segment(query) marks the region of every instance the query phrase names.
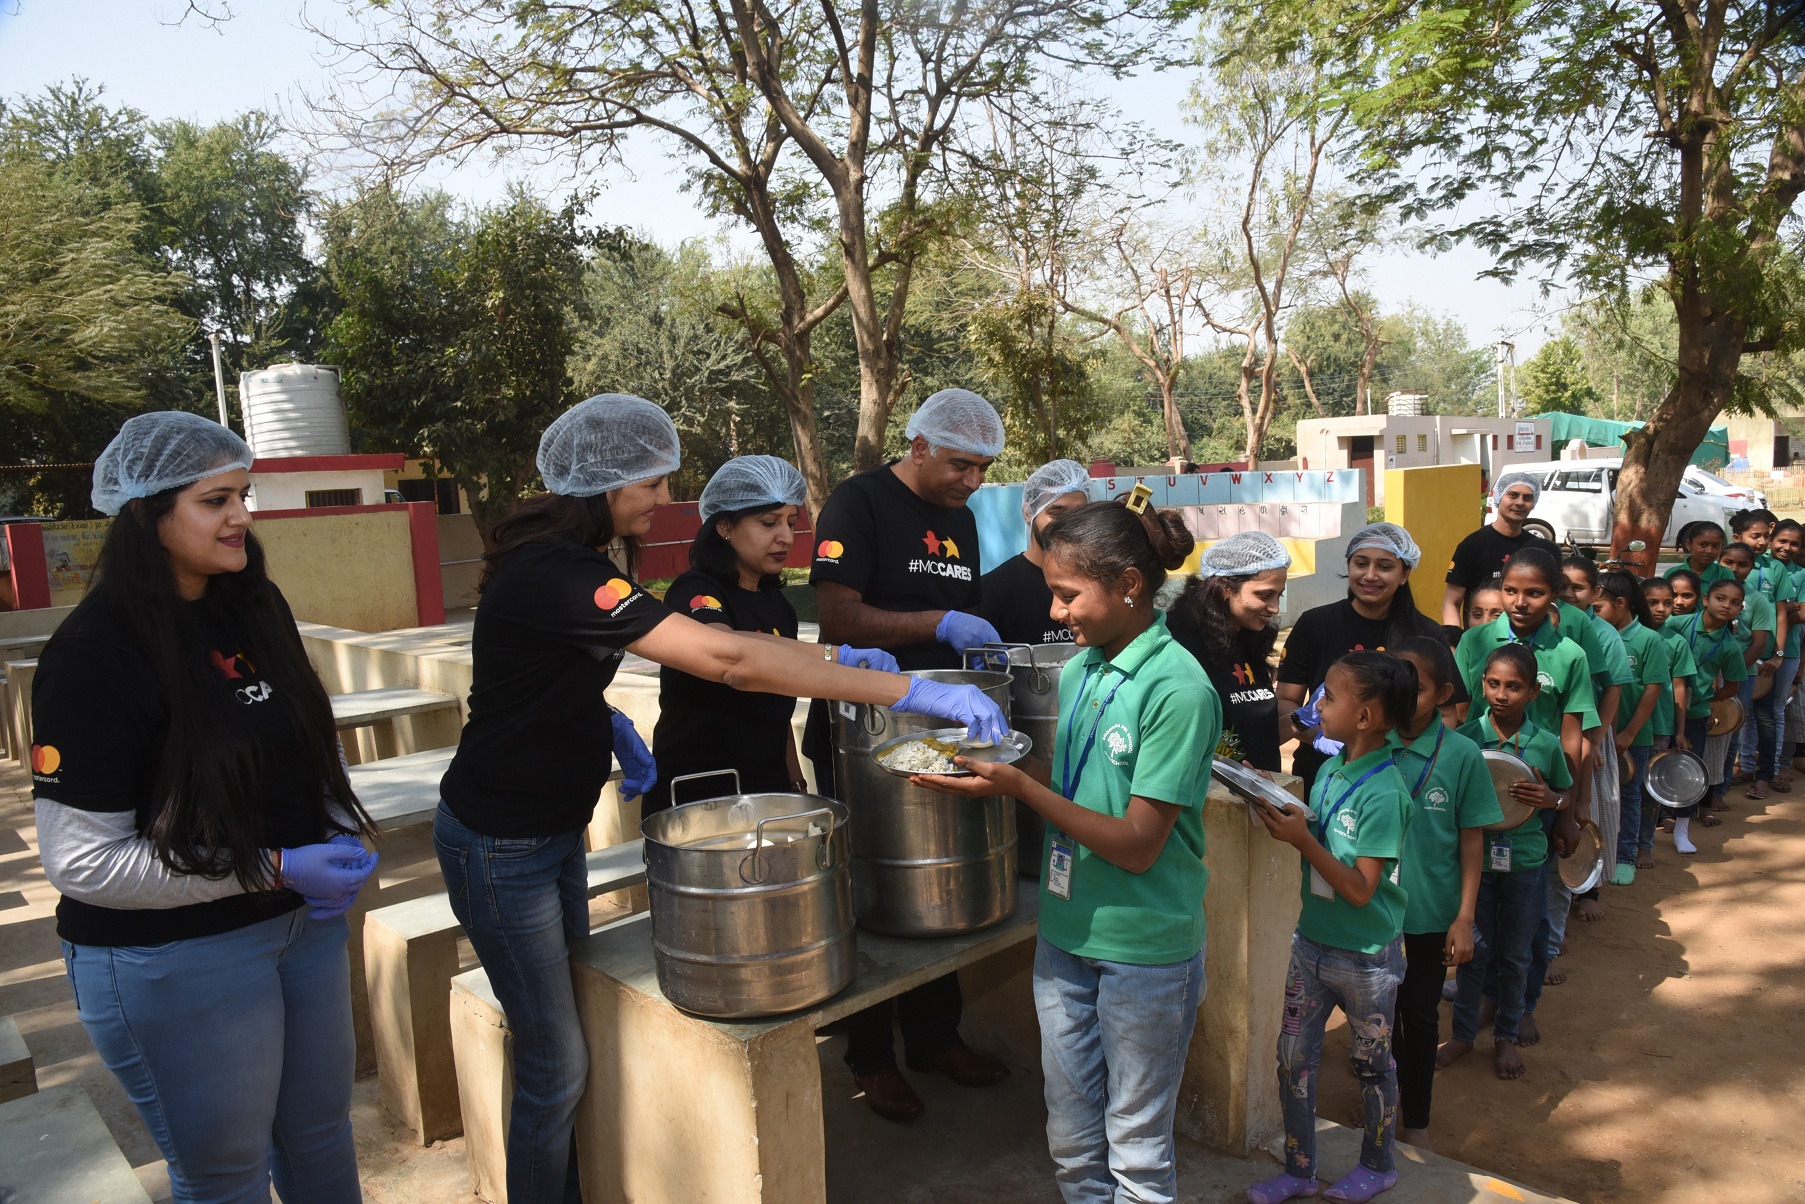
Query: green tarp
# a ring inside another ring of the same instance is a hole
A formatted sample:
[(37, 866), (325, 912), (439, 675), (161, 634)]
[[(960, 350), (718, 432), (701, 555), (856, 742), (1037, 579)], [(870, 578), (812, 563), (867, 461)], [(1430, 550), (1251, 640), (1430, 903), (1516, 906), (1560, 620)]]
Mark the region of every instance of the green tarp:
[[(1551, 423), (1551, 442), (1556, 456), (1572, 438), (1583, 439), (1589, 446), (1614, 449), (1620, 455), (1623, 450), (1621, 435), (1644, 424), (1640, 422), (1619, 422), (1559, 412), (1534, 415), (1537, 420), (1548, 419)], [(1710, 427), (1706, 440), (1693, 452), (1691, 463), (1713, 472), (1721, 472), (1730, 460), (1727, 427)]]

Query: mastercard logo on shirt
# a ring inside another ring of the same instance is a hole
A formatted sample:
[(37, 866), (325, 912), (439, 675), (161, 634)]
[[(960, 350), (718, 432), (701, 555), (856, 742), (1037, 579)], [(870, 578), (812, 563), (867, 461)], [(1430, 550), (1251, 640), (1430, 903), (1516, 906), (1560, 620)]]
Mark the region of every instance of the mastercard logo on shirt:
[(59, 750), (52, 745), (33, 745), (30, 750), (31, 767), (35, 774), (46, 775), (54, 774), (60, 768), (61, 758)]
[(613, 578), (595, 591), (594, 600), (599, 609), (612, 610), (626, 600), (632, 590), (632, 583), (620, 578)]
[(696, 595), (690, 600), (689, 609), (705, 609), (722, 610), (723, 606), (720, 600), (710, 595)]
[(840, 541), (832, 540), (824, 540), (818, 545), (817, 558), (824, 559), (836, 559), (844, 554), (844, 546)]

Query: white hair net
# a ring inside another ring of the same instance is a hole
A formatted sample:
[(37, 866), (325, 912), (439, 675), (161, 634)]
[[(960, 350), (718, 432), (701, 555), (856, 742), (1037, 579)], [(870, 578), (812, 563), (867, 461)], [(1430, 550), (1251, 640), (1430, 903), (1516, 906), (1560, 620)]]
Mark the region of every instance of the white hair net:
[(1493, 504), (1497, 504), (1506, 490), (1515, 485), (1527, 486), (1532, 491), (1532, 504), (1539, 500), (1542, 484), (1534, 477), (1524, 472), (1506, 472), (1500, 476), (1494, 484), (1492, 495)]
[(734, 458), (722, 465), (712, 476), (703, 490), (699, 502), (700, 517), (705, 523), (718, 514), (774, 505), (803, 505), (806, 501), (806, 484), (799, 470), (788, 461), (773, 456), (754, 455)]
[(247, 443), (229, 428), (196, 414), (178, 410), (141, 414), (127, 420), (94, 463), (91, 504), (103, 514), (117, 515), (128, 501), (188, 485), (217, 474), (236, 469), (250, 469), (254, 456)]
[(542, 434), (536, 462), (548, 491), (573, 498), (594, 496), (673, 473), (681, 464), (681, 448), (677, 430), (665, 411), (650, 401), (626, 394), (603, 394), (586, 399), (558, 417)]
[(1024, 484), (1022, 511), (1024, 520), (1031, 524), (1041, 513), (1059, 497), (1075, 492), (1088, 494), (1090, 476), (1085, 466), (1068, 459), (1059, 459), (1042, 466), (1029, 475)]
[(1198, 576), (1250, 576), (1276, 569), (1287, 569), (1290, 564), (1290, 556), (1281, 542), (1269, 534), (1257, 531), (1243, 531), (1212, 545), (1201, 554)]
[(925, 438), (932, 448), (948, 448), (980, 456), (995, 457), (1002, 453), (1005, 441), (1003, 424), (995, 408), (980, 395), (966, 389), (943, 389), (931, 395), (908, 421), (904, 435), (911, 440), (918, 436)]
[(1407, 530), (1398, 525), (1387, 522), (1378, 522), (1360, 529), (1350, 540), (1345, 554), (1349, 558), (1362, 549), (1376, 549), (1403, 562), (1407, 568), (1414, 569), (1421, 560), (1421, 551)]

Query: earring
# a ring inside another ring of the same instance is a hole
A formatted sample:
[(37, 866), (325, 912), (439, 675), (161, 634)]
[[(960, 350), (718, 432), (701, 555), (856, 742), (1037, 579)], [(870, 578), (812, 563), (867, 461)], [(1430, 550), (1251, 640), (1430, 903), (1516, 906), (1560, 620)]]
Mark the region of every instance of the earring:
[(1136, 605), (1132, 596), (1124, 596), (1124, 601), (1131, 609)]

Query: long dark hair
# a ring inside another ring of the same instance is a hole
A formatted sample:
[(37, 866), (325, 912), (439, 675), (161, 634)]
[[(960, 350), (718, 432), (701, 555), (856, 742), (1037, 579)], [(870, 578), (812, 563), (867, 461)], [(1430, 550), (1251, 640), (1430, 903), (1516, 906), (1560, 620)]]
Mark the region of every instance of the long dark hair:
[[(130, 502), (111, 523), (98, 560), (91, 600), (113, 611), (166, 694), (168, 725), (151, 792), (151, 811), (139, 819), (161, 862), (172, 871), (217, 879), (233, 876), (247, 890), (268, 889), (274, 878), (262, 852), (269, 837), (255, 809), (275, 781), (291, 782), (297, 777), (308, 826), (314, 831), (343, 830), (328, 811), (329, 801), (351, 817), (361, 835), (374, 836), (376, 827), (355, 797), (343, 765), (329, 698), (306, 655), (292, 617), (268, 577), (264, 552), (253, 534), (245, 532), (246, 568), (210, 577), (203, 605), (211, 612), (204, 617), (182, 597), (158, 532), (159, 521), (174, 509), (180, 488)], [(295, 765), (268, 765), (244, 712), (221, 687), (204, 627), (210, 622), (226, 629), (260, 676), (276, 687), (264, 704), (286, 718), (307, 755)]]
[[(724, 586), (734, 588), (740, 585), (740, 568), (737, 554), (728, 539), (719, 532), (719, 524), (723, 522), (735, 527), (740, 521), (782, 509), (785, 504), (779, 503), (717, 514), (701, 526), (693, 540), (689, 552), (689, 561), (692, 568), (707, 575)], [(758, 584), (760, 590), (778, 588), (782, 580), (780, 574), (761, 574)]]
[[(486, 587), (503, 558), (523, 545), (538, 542), (568, 542), (591, 548), (604, 548), (614, 540), (614, 526), (606, 494), (580, 498), (546, 492), (524, 500), (491, 530), (478, 590)], [(626, 540), (626, 564), (620, 566), (629, 576), (633, 576), (638, 540), (629, 536)]]
[(1045, 547), (1082, 576), (1108, 584), (1118, 581), (1130, 567), (1139, 570), (1146, 585), (1140, 604), (1151, 606), (1153, 597), (1164, 583), (1168, 572), (1183, 565), (1196, 543), (1176, 511), (1148, 506), (1138, 515), (1120, 500), (1092, 502), (1061, 515), (1046, 530)]
[(1649, 611), (1641, 584), (1632, 574), (1612, 569), (1600, 575), (1599, 585), (1605, 592), (1627, 603), (1634, 618), (1645, 627), (1654, 630), (1656, 626)]
[(1229, 598), (1257, 574), (1191, 577), (1169, 609), (1168, 622), (1175, 636), (1183, 632), (1188, 646), (1201, 653), (1200, 659), (1205, 667), (1220, 672), (1227, 672), (1231, 666), (1250, 659), (1262, 675), (1270, 676), (1268, 661), (1278, 633), (1273, 623), (1256, 632), (1245, 628), (1232, 616)]
[(1419, 686), (1415, 664), (1383, 652), (1361, 650), (1347, 653), (1335, 662), (1353, 679), (1358, 696), (1361, 701), (1377, 701), (1387, 729), (1407, 727), (1414, 717)]

